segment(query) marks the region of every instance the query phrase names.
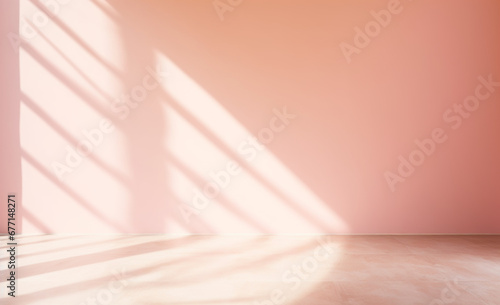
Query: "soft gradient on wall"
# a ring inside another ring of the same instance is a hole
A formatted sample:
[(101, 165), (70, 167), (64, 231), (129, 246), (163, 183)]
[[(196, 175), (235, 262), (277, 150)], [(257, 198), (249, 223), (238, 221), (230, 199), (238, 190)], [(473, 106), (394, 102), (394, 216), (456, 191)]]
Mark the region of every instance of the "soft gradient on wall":
[[(9, 160), (2, 169), (2, 182), (22, 175), (22, 184), (6, 184), (4, 192), (22, 192), (24, 233), (310, 233), (500, 233), (500, 93), (496, 90), (456, 129), (442, 118), (446, 111), (476, 91), (479, 75), (500, 81), (500, 4), (494, 0), (466, 1), (400, 1), (400, 11), (348, 62), (340, 46), (342, 42), (354, 44), (356, 31), (375, 19), (370, 11), (386, 10), (391, 1), (250, 0), (231, 6), (238, 1), (221, 1), (230, 7), (220, 19), (212, 1), (67, 0), (48, 8), (38, 0), (21, 0), (19, 29), (32, 28), (35, 34), (21, 42), (18, 60), (5, 37), (12, 29), (3, 16), (15, 18), (16, 8), (2, 9), (2, 60), (10, 57), (8, 70), (2, 67), (2, 86), (20, 73), (20, 91), (2, 92), (2, 119), (8, 109), (10, 119), (2, 122), (2, 161)], [(400, 154), (406, 159), (417, 147), (414, 141), (428, 139), (436, 128), (441, 128), (447, 137), (410, 175), (391, 189), (385, 177), (386, 171), (397, 172)], [(197, 198), (191, 208), (195, 194), (213, 180), (211, 173), (230, 169), (237, 173), (209, 204)], [(74, 149), (94, 131), (93, 151), (75, 167), (67, 165), (68, 148)], [(260, 134), (272, 139), (260, 150), (253, 146), (254, 158), (250, 158), (248, 139)], [(72, 171), (59, 178), (54, 168), (56, 162), (68, 166)], [(291, 115), (288, 122), (275, 113), (285, 110)], [(142, 102), (121, 103), (134, 96), (143, 98)], [(22, 162), (22, 171), (16, 166), (16, 158)], [(44, 23), (40, 11), (49, 18)]]

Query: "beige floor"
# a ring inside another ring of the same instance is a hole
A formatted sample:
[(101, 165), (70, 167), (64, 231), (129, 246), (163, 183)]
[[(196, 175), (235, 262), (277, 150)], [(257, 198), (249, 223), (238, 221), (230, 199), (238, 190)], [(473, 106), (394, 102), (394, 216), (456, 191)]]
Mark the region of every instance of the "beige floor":
[(2, 236), (1, 283), (0, 304), (46, 305), (135, 304), (154, 305), (165, 304), (180, 305), (227, 304), (270, 305), (274, 304), (313, 305), (341, 304), (358, 305), (454, 304), (459, 305), (500, 305), (500, 236), (324, 236), (320, 237), (296, 236), (264, 237), (218, 236), (170, 237), (154, 235), (94, 236), (43, 235), (18, 237), (17, 298), (6, 297), (6, 238)]

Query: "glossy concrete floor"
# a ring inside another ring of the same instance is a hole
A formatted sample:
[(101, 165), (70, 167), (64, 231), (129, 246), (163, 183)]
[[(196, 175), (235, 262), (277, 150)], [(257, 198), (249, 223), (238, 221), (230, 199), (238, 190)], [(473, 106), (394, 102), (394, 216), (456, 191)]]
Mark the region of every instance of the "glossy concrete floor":
[[(151, 305), (170, 304), (174, 305), (235, 304), (261, 305), (284, 304), (325, 305), (329, 304), (372, 305), (439, 305), (444, 304), (469, 305), (500, 305), (500, 236), (262, 236), (258, 237), (216, 236), (171, 237), (154, 235), (93, 236), (44, 235), (18, 237), (17, 262), (17, 297), (6, 297), (6, 255), (1, 256), (1, 304), (46, 305), (135, 304)], [(5, 255), (7, 237), (2, 237), (2, 250)]]

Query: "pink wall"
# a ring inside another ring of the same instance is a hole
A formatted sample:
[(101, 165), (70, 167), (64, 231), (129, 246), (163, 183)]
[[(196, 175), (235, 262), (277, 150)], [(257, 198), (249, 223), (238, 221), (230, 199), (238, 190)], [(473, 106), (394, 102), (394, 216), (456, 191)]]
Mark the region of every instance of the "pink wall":
[(0, 1), (0, 32), (1, 36), (0, 43), (0, 139), (1, 146), (0, 151), (0, 191), (1, 201), (0, 222), (1, 232), (6, 232), (8, 224), (7, 208), (8, 195), (14, 195), (18, 202), (17, 221), (18, 227), (22, 226), (22, 222), (23, 216), (20, 204), (22, 200), (21, 165), (19, 131), (20, 100), (19, 91), (19, 55), (17, 48), (13, 48), (9, 42), (9, 37), (13, 37), (17, 34), (19, 19), (19, 5), (14, 1)]
[[(19, 59), (20, 81), (20, 152), (15, 145), (1, 151), (15, 160), (18, 152), (22, 161), (23, 232), (91, 233), (500, 233), (500, 88), (479, 78), (500, 82), (500, 6), (496, 0), (466, 1), (308, 1), (220, 0), (217, 12), (212, 1), (65, 0), (47, 10), (39, 1), (20, 1), (21, 28), (34, 29), (22, 45)], [(215, 171), (225, 186), (209, 201), (194, 195), (212, 180)], [(93, 152), (82, 158), (71, 151), (87, 140)], [(15, 143), (17, 120), (11, 119), (9, 141)], [(15, 92), (8, 95), (11, 112), (18, 108)], [(268, 144), (252, 146), (249, 137), (257, 136)], [(400, 156), (415, 163), (413, 170), (400, 164)], [(20, 171), (9, 161), (7, 170), (14, 175)], [(2, 59), (13, 56), (2, 47)], [(291, 112), (289, 120), (276, 112)], [(50, 17), (44, 22), (43, 11)]]

